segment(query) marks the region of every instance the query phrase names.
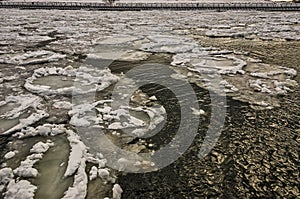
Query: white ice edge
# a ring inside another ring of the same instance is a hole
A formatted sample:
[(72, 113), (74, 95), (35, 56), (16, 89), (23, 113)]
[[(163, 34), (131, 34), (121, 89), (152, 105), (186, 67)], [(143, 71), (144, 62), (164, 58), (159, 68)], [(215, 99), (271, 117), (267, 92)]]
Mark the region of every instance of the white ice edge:
[[(26, 79), (24, 86), (30, 92), (39, 94), (44, 95), (65, 95), (80, 94), (84, 94), (103, 90), (109, 86), (113, 83), (117, 82), (119, 79), (117, 76), (112, 74), (108, 68), (102, 69), (102, 70), (85, 67), (83, 66), (77, 69), (72, 67), (73, 66), (69, 66), (65, 68), (57, 67), (47, 67), (36, 69), (33, 74), (30, 78)], [(53, 89), (49, 86), (41, 85), (34, 84), (34, 81), (39, 78), (49, 76), (51, 75), (64, 76), (73, 77), (75, 78), (73, 86), (55, 89)]]
[(20, 121), (17, 125), (2, 133), (2, 135), (9, 135), (17, 131), (19, 131), (30, 125), (34, 124), (35, 123), (43, 118), (48, 117), (49, 115), (48, 113), (42, 110), (37, 110), (37, 112), (35, 113), (33, 113), (28, 117), (24, 119), (20, 119)]
[(39, 142), (34, 145), (30, 150), (31, 155), (27, 156), (25, 160), (20, 163), (20, 166), (13, 171), (16, 176), (23, 177), (37, 177), (38, 173), (38, 170), (33, 167), (40, 159), (42, 159), (44, 153), (46, 153), (50, 147), (54, 145), (54, 143), (50, 141), (46, 142)]
[(5, 101), (0, 102), (0, 106), (3, 106), (9, 103), (13, 103), (17, 105), (18, 106), (9, 111), (4, 114), (0, 115), (0, 118), (10, 119), (14, 119), (20, 116), (24, 111), (30, 107), (31, 107), (34, 109), (36, 109), (41, 103), (42, 99), (40, 97), (30, 94), (26, 94), (28, 95), (11, 95), (6, 97), (5, 100)]

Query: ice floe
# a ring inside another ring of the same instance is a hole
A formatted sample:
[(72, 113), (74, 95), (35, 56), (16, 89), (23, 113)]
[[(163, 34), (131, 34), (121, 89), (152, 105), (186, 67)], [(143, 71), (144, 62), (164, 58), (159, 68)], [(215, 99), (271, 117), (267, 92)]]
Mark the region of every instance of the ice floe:
[(34, 109), (35, 109), (40, 105), (42, 100), (40, 97), (34, 95), (28, 94), (30, 95), (21, 95), (15, 96), (11, 95), (6, 97), (5, 100), (0, 102), (0, 107), (2, 107), (9, 104), (14, 104), (14, 108), (12, 110), (8, 111), (3, 114), (0, 115), (0, 118), (10, 119), (14, 119), (20, 116), (25, 111), (30, 107)]
[(37, 188), (36, 186), (32, 185), (29, 181), (25, 180), (21, 180), (16, 182), (15, 180), (11, 180), (7, 186), (7, 190), (5, 193), (4, 199), (18, 198), (27, 199), (33, 199), (34, 197), (34, 193)]
[[(249, 57), (243, 53), (228, 51), (224, 51), (213, 48), (206, 48), (197, 47), (192, 52), (184, 53), (177, 53), (173, 55), (173, 61), (171, 62), (181, 79), (187, 79), (195, 82), (200, 86), (206, 87), (211, 86), (213, 82), (217, 82), (215, 78), (220, 78), (219, 86), (224, 88), (224, 91), (229, 95), (239, 100), (249, 102), (253, 108), (271, 108), (274, 107), (279, 106), (279, 102), (275, 95), (284, 95), (292, 91), (297, 84), (293, 79), (297, 74), (296, 70), (285, 67), (265, 64), (260, 60), (256, 60)], [(215, 91), (219, 90), (214, 86)], [(256, 105), (263, 107), (257, 107)]]
[(95, 42), (95, 47), (91, 52), (87, 54), (87, 59), (96, 60), (108, 60), (131, 61), (140, 61), (148, 59), (148, 57), (152, 54), (142, 51), (137, 50), (141, 47), (141, 46), (144, 41), (144, 37), (137, 37), (129, 35), (124, 36), (122, 35), (114, 35), (99, 42)]
[(142, 61), (148, 59), (148, 57), (151, 55), (148, 53), (137, 51), (131, 51), (127, 53), (122, 56), (119, 60), (122, 61)]
[(35, 123), (43, 118), (45, 118), (49, 116), (49, 115), (44, 109), (42, 98), (39, 97), (31, 94), (23, 94), (19, 95), (10, 95), (5, 98), (5, 100), (0, 102), (0, 109), (6, 110), (7, 111), (0, 112), (0, 119), (4, 122), (2, 123), (7, 123), (7, 124), (13, 121), (16, 121), (16, 125), (3, 129), (5, 130), (1, 133), (8, 135), (20, 130), (26, 127)]
[(188, 69), (195, 72), (204, 73), (214, 73), (216, 72), (223, 75), (236, 74), (243, 74), (246, 72), (242, 69), (248, 64), (246, 62), (233, 56), (224, 55), (220, 54), (222, 55), (218, 55), (209, 57), (201, 57), (200, 55), (198, 59), (194, 59), (190, 62), (192, 66), (193, 67), (188, 67)]
[(30, 115), (29, 117), (22, 119), (19, 120), (19, 124), (2, 133), (4, 135), (8, 135), (27, 127), (28, 126), (35, 123), (43, 118), (48, 117), (49, 115), (48, 113), (42, 110), (38, 110), (37, 112)]
[(87, 153), (87, 149), (86, 147), (80, 139), (79, 136), (72, 131), (71, 130), (67, 130), (66, 132), (68, 136), (67, 137), (69, 141), (71, 148), (70, 154), (69, 156), (68, 165), (64, 175), (65, 177), (73, 175), (75, 173), (82, 163), (82, 160), (85, 153)]
[(142, 38), (138, 37), (137, 37), (129, 35), (113, 35), (111, 36), (106, 38), (100, 41), (95, 42), (98, 44), (107, 45), (115, 45), (126, 44), (131, 43)]
[(53, 103), (53, 107), (59, 109), (72, 109), (72, 103), (67, 101), (58, 101)]
[(50, 62), (54, 62), (64, 58), (67, 56), (65, 55), (63, 55), (49, 51), (42, 51), (44, 50), (40, 51), (27, 52), (23, 54), (17, 55), (10, 55), (0, 56), (0, 63), (13, 64), (20, 65), (39, 64)]
[[(62, 134), (65, 134), (69, 142), (70, 148), (70, 152), (69, 156), (66, 170), (64, 175), (65, 177), (74, 176), (74, 180), (73, 184), (65, 193), (63, 198), (85, 198), (87, 191), (88, 178), (85, 170), (87, 161), (98, 166), (94, 168), (95, 172), (91, 172), (93, 177), (90, 178), (90, 180), (94, 179), (98, 177), (103, 180), (104, 183), (110, 182), (114, 182), (114, 179), (108, 171), (108, 169), (104, 169), (106, 162), (107, 162), (103, 155), (99, 153), (95, 155), (88, 153), (88, 149), (81, 140), (79, 136), (72, 130), (68, 129), (63, 125), (51, 124), (43, 124), (42, 126), (32, 127), (28, 127), (21, 130), (21, 131), (14, 134), (14, 137), (23, 138), (37, 136), (54, 136)], [(21, 161), (20, 166), (13, 170), (13, 172), (10, 168), (2, 169), (0, 171), (0, 184), (5, 190), (5, 186), (8, 191), (14, 192), (10, 190), (8, 186), (6, 187), (7, 183), (14, 179), (16, 176), (23, 177), (37, 177), (39, 173), (35, 167), (34, 169), (34, 164), (35, 164), (42, 159), (44, 153), (48, 151), (50, 147), (54, 145), (54, 143), (50, 141), (45, 142), (38, 142), (31, 147), (30, 153), (25, 160)], [(104, 170), (108, 172), (103, 173)]]
[(123, 192), (123, 191), (120, 185), (119, 184), (115, 184), (113, 187), (113, 199), (121, 199), (121, 195)]
[[(79, 127), (88, 127), (96, 125), (101, 128), (107, 127), (108, 129), (113, 130), (124, 130), (130, 128), (134, 128), (129, 134), (136, 136), (142, 136), (149, 131), (154, 130), (158, 125), (164, 121), (165, 110), (162, 106), (158, 106), (148, 107), (146, 106), (133, 108), (128, 106), (120, 106), (114, 110), (107, 104), (111, 100), (103, 100), (90, 104), (86, 104), (74, 105), (72, 110), (68, 113), (71, 117), (70, 124)], [(131, 115), (129, 111), (137, 112), (141, 112), (145, 113), (148, 117), (143, 120)], [(94, 115), (88, 114), (88, 113), (94, 112)], [(98, 107), (98, 105), (102, 105), (102, 107)]]
[(192, 113), (192, 114), (197, 115), (205, 115), (206, 114), (204, 110), (200, 109), (199, 110), (192, 108), (191, 107)]
[(34, 145), (30, 150), (31, 155), (27, 156), (25, 160), (21, 162), (20, 166), (13, 171), (15, 175), (19, 176), (20, 177), (36, 177), (38, 174), (38, 170), (33, 167), (35, 163), (36, 163), (41, 159), (42, 159), (44, 153), (52, 146), (53, 146), (53, 143), (49, 141), (50, 142), (43, 143), (45, 142), (39, 142)]
[(197, 47), (197, 44), (190, 42), (190, 39), (172, 36), (164, 35), (160, 35), (162, 36), (148, 36), (149, 41), (151, 42), (142, 44), (140, 49), (147, 52), (169, 53), (183, 53), (191, 51), (196, 47)]
[(17, 151), (11, 151), (7, 153), (4, 155), (5, 160), (6, 159), (10, 159), (14, 157), (16, 155)]
[(61, 199), (85, 199), (87, 194), (87, 187), (88, 179), (87, 175), (85, 171), (86, 164), (85, 159), (79, 159), (79, 163), (78, 170), (74, 177), (74, 182), (72, 186), (68, 188), (68, 189), (65, 193), (64, 197)]
[[(1, 169), (0, 170), (0, 187), (1, 185), (3, 190), (4, 189), (8, 183), (12, 180), (14, 176), (13, 171), (11, 168), (3, 168)], [(1, 190), (0, 190), (1, 193), (3, 191)]]
[(98, 170), (96, 166), (93, 166), (90, 171), (89, 174), (90, 174), (89, 179), (90, 181), (96, 179), (98, 175)]
[(108, 170), (109, 169), (101, 169), (101, 167), (98, 171), (98, 174), (101, 179), (105, 182), (107, 182), (110, 178), (110, 174)]
[(126, 50), (119, 49), (119, 51), (118, 52), (114, 52), (112, 53), (111, 51), (107, 52), (94, 52), (87, 55), (87, 58), (96, 60), (103, 59), (124, 61), (132, 61), (130, 62), (136, 61), (140, 61), (148, 59), (150, 53), (143, 52), (139, 51), (129, 50), (124, 49)]
[[(82, 94), (92, 92), (101, 91), (109, 86), (113, 83), (117, 82), (119, 78), (115, 75), (112, 74), (108, 68), (102, 69), (103, 70), (92, 68), (86, 67), (74, 68), (71, 66), (65, 68), (55, 67), (48, 67), (36, 69), (31, 77), (26, 80), (24, 87), (31, 92), (43, 95), (63, 95)], [(51, 88), (50, 86), (40, 85), (34, 83), (35, 80), (41, 77), (50, 76), (56, 76), (54, 75), (72, 77), (76, 78), (74, 81), (74, 85), (70, 87), (66, 87), (55, 89)]]
[(66, 132), (66, 129), (64, 125), (51, 124), (47, 124), (47, 123), (40, 126), (35, 127), (37, 128), (31, 127), (27, 127), (22, 129), (18, 132), (17, 132), (12, 136), (20, 138), (33, 137), (38, 135), (43, 136), (55, 136)]

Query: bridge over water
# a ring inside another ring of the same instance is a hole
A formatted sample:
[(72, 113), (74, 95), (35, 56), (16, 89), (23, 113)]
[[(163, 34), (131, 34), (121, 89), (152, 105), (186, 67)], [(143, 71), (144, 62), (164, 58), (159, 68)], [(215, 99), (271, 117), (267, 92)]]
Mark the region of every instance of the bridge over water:
[(111, 5), (103, 3), (91, 2), (33, 2), (18, 2), (2, 1), (0, 4), (0, 8), (7, 8), (30, 9), (49, 9), (72, 10), (77, 10), (81, 9), (90, 10), (115, 11), (130, 11), (153, 10), (216, 10), (220, 11), (229, 10), (251, 10), (274, 11), (300, 11), (300, 3), (262, 3), (258, 2), (250, 3), (116, 3), (115, 5)]

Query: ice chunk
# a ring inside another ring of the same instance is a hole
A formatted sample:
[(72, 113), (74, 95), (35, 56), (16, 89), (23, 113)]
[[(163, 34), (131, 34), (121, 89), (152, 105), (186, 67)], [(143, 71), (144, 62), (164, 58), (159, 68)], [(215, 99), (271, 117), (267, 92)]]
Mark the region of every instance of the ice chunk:
[(4, 199), (33, 199), (34, 197), (34, 193), (37, 188), (36, 186), (32, 185), (29, 181), (25, 180), (21, 180), (17, 182), (16, 182), (13, 180), (11, 180), (8, 185), (7, 188)]
[(297, 75), (297, 71), (294, 69), (286, 68), (286, 70), (284, 72), (285, 74), (291, 76), (291, 77), (295, 77)]
[[(33, 154), (27, 157), (26, 160), (27, 164), (24, 164), (23, 160), (18, 170), (15, 170), (16, 174), (16, 179), (24, 179), (24, 177), (29, 177), (31, 178), (36, 176), (37, 170), (32, 167), (32, 165), (35, 161), (33, 160), (39, 160), (42, 158), (42, 154), (38, 152), (42, 152), (44, 153), (48, 147), (45, 147), (46, 143), (48, 145), (53, 145), (51, 144), (53, 143), (48, 141), (44, 143), (42, 142), (37, 142), (30, 150), (31, 154), (32, 152)], [(33, 180), (34, 181), (33, 183), (42, 189), (44, 185), (39, 183), (40, 182), (40, 177), (44, 177), (47, 178), (47, 174), (46, 176), (42, 175), (42, 176), (40, 176), (36, 179), (32, 179), (29, 181)], [(44, 169), (49, 169), (51, 166), (50, 167), (46, 165), (46, 166)], [(43, 174), (43, 165), (41, 164), (42, 165), (41, 169), (42, 174)], [(40, 189), (37, 193), (39, 196), (39, 194), (41, 190)], [(53, 177), (56, 178), (57, 178), (59, 174), (57, 175)], [(37, 140), (35, 139), (29, 139), (31, 140)], [(42, 150), (40, 151), (34, 151), (36, 150)], [(23, 167), (21, 170), (20, 167), (23, 166)], [(62, 190), (65, 190), (63, 187)], [(53, 155), (51, 156), (55, 158)], [(56, 185), (53, 187), (57, 187)], [(49, 177), (52, 179), (54, 178)], [(26, 140), (27, 142), (28, 140), (28, 139)], [(43, 147), (38, 147), (41, 146)], [(21, 176), (23, 177), (18, 177)], [(31, 164), (30, 162), (31, 160)]]
[(31, 153), (46, 153), (44, 152), (48, 151), (49, 148), (55, 144), (51, 142), (43, 143), (45, 142), (39, 142), (35, 144), (30, 150)]
[(99, 169), (98, 172), (99, 177), (105, 182), (107, 182), (109, 180), (109, 176), (110, 174), (108, 170), (106, 169)]
[(191, 110), (192, 110), (192, 114), (195, 115), (200, 116), (201, 115), (205, 115), (205, 111), (201, 109), (198, 110), (192, 107)]
[(79, 167), (82, 162), (83, 155), (87, 152), (87, 148), (86, 147), (82, 141), (80, 141), (80, 137), (74, 132), (70, 130), (67, 130), (66, 132), (68, 136), (67, 138), (68, 138), (71, 148), (71, 151), (69, 156), (68, 165), (64, 175), (65, 177), (73, 175)]
[(154, 96), (149, 97), (149, 100), (156, 101), (157, 101), (157, 100), (156, 96), (152, 95)]
[(28, 52), (24, 53), (24, 54), (1, 57), (0, 58), (0, 62), (10, 64), (24, 65), (35, 64), (40, 64), (49, 62), (53, 62), (57, 61), (66, 57), (66, 55), (64, 55), (56, 53), (50, 51), (46, 51), (42, 50), (43, 51), (38, 51)]
[(222, 85), (225, 89), (225, 92), (229, 93), (230, 92), (235, 92), (239, 91), (239, 89), (235, 87), (235, 86), (231, 84), (227, 81), (225, 80), (223, 80), (219, 82), (221, 87)]
[(39, 174), (38, 173), (37, 169), (33, 168), (34, 164), (39, 161), (43, 157), (43, 153), (44, 153), (54, 144), (51, 142), (44, 143), (42, 142), (38, 142), (30, 149), (31, 155), (27, 156), (25, 160), (21, 162), (20, 166), (13, 171), (15, 175), (22, 177), (35, 177)]
[[(67, 68), (48, 67), (36, 69), (31, 77), (27, 78), (24, 86), (28, 91), (39, 94), (44, 95), (62, 95), (83, 94), (98, 91), (100, 91), (106, 88), (120, 79), (111, 73), (110, 69), (106, 68), (101, 70), (96, 68), (89, 68), (83, 66), (77, 69), (70, 66), (66, 67)], [(60, 75), (77, 78), (74, 81), (74, 86), (66, 87), (55, 89), (48, 86), (35, 84), (34, 81), (42, 76), (49, 76), (51, 75)]]
[(72, 103), (71, 103), (67, 101), (57, 101), (59, 102), (55, 102), (53, 105), (54, 108), (61, 109), (72, 109)]
[(159, 35), (155, 36), (148, 36), (149, 41), (151, 42), (142, 44), (140, 49), (147, 52), (172, 53), (183, 53), (192, 51), (192, 50), (198, 46), (196, 43), (192, 42), (192, 40), (187, 38), (168, 35)]
[(31, 127), (27, 127), (23, 129), (19, 132), (16, 133), (12, 136), (20, 138), (31, 137), (39, 135), (44, 136), (56, 136), (56, 135), (64, 133), (66, 130), (67, 129), (63, 126), (65, 125), (49, 124), (44, 124), (35, 128)]
[(113, 199), (121, 199), (121, 195), (123, 192), (123, 191), (120, 185), (118, 184), (116, 184), (114, 185), (112, 191), (113, 189)]
[(254, 73), (250, 73), (251, 76), (256, 77), (268, 79), (270, 78), (268, 73), (258, 72)]
[(12, 109), (12, 110), (7, 112), (4, 114), (0, 115), (0, 117), (9, 119), (13, 119), (19, 117), (24, 111), (30, 107), (35, 108), (37, 108), (41, 103), (42, 99), (40, 97), (33, 95), (29, 94), (27, 95), (19, 95), (15, 96), (11, 95), (6, 97), (5, 100), (0, 106), (2, 106), (9, 103), (13, 103), (17, 105), (18, 106)]
[(98, 170), (97, 167), (93, 166), (90, 171), (89, 173), (90, 175), (89, 180), (90, 178), (90, 182), (91, 181), (97, 178), (98, 174)]
[(86, 173), (85, 172), (86, 162), (85, 164), (85, 159), (80, 159), (78, 170), (74, 178), (74, 182), (72, 186), (67, 190), (63, 198), (61, 199), (85, 199), (87, 192), (87, 188), (88, 178)]
[(43, 118), (48, 117), (49, 115), (48, 113), (42, 110), (37, 110), (37, 112), (32, 114), (28, 117), (24, 119), (20, 119), (20, 123), (17, 125), (8, 130), (3, 133), (4, 135), (8, 135), (20, 130), (28, 126), (37, 122)]
[(16, 154), (16, 151), (11, 151), (7, 153), (6, 153), (4, 157), (5, 159), (9, 159), (13, 158)]
[(7, 185), (10, 181), (11, 180), (12, 180), (14, 176), (13, 174), (13, 170), (10, 168), (2, 168), (4, 169), (0, 169), (0, 185)]
[(259, 80), (261, 79), (258, 79), (254, 80), (249, 80), (249, 86), (252, 88), (256, 91), (266, 93), (272, 93), (272, 92), (269, 88), (269, 87), (266, 83), (266, 82)]

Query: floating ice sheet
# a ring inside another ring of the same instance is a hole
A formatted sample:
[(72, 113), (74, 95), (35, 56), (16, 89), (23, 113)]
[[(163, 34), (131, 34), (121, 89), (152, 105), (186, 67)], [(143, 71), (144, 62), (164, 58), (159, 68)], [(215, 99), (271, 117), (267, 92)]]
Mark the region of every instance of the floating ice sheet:
[(39, 64), (57, 61), (66, 57), (67, 56), (63, 55), (49, 51), (36, 51), (34, 52), (28, 52), (23, 54), (15, 55), (5, 55), (0, 56), (0, 63), (14, 64), (19, 65)]
[[(148, 107), (146, 106), (134, 108), (130, 107), (122, 106), (114, 110), (110, 107), (107, 103), (112, 101), (105, 101), (100, 101), (90, 104), (86, 104), (74, 105), (72, 110), (68, 113), (72, 116), (69, 124), (79, 127), (90, 127), (96, 125), (103, 129), (106, 125), (109, 130), (119, 130), (132, 129), (131, 134), (135, 136), (142, 136), (149, 131), (154, 130), (158, 125), (164, 121), (165, 110), (162, 106), (152, 107)], [(140, 119), (136, 117), (131, 115), (130, 111), (137, 112), (142, 112), (148, 116), (143, 119)], [(98, 107), (99, 104), (103, 107)], [(91, 114), (92, 111), (95, 114)]]
[(148, 39), (151, 42), (142, 44), (141, 49), (147, 52), (169, 53), (183, 53), (191, 51), (196, 47), (197, 47), (197, 44), (190, 42), (190, 39), (182, 37), (178, 37), (165, 35), (160, 35), (162, 36), (149, 36)]
[[(81, 94), (94, 92), (103, 90), (112, 84), (118, 81), (119, 78), (115, 75), (112, 74), (108, 68), (104, 69), (98, 69), (85, 67), (81, 67), (77, 69), (70, 66), (64, 68), (59, 68), (55, 67), (47, 68), (49, 67), (36, 69), (31, 77), (26, 80), (24, 87), (31, 92), (43, 95), (64, 95)], [(74, 85), (70, 87), (66, 87), (54, 89), (48, 86), (35, 84), (34, 81), (41, 77), (50, 76), (55, 75), (72, 77), (76, 78), (74, 81)]]
[(14, 119), (20, 116), (25, 111), (30, 107), (35, 109), (40, 105), (42, 100), (40, 97), (33, 95), (32, 95), (28, 94), (30, 95), (8, 96), (4, 99), (6, 100), (0, 102), (0, 108), (1, 108), (6, 105), (14, 106), (13, 107), (13, 109), (9, 111), (2, 114), (0, 114), (0, 118), (13, 119)]
[[(221, 75), (220, 87), (224, 87), (226, 94), (232, 96), (236, 99), (250, 103), (253, 108), (260, 109), (271, 108), (279, 106), (279, 101), (276, 95), (284, 95), (292, 91), (297, 84), (296, 80), (292, 80), (297, 74), (296, 70), (280, 66), (265, 64), (258, 60), (248, 57), (242, 53), (213, 49), (198, 48), (188, 53), (178, 53), (173, 56), (173, 60), (171, 64), (176, 67), (177, 72), (185, 78), (195, 82), (200, 86), (206, 87), (213, 85), (210, 83), (215, 82), (216, 74)], [(215, 87), (215, 92), (219, 89)]]

